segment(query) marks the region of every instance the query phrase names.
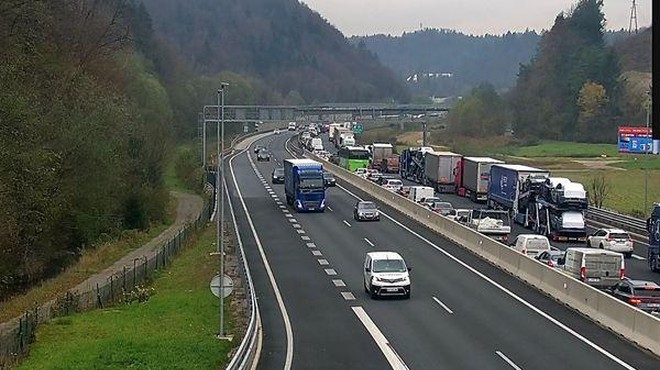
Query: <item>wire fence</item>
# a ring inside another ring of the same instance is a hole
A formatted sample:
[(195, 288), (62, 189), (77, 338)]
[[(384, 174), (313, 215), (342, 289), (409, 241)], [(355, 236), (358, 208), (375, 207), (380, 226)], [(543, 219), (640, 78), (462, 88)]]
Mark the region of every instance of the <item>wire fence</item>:
[(132, 264), (125, 266), (108, 277), (105, 282), (95, 284), (79, 290), (72, 289), (57, 298), (26, 312), (20, 317), (0, 325), (0, 369), (4, 369), (15, 363), (28, 352), (29, 346), (34, 339), (36, 330), (39, 325), (53, 318), (65, 316), (74, 313), (100, 309), (122, 303), (140, 299), (144, 292), (143, 285), (155, 272), (168, 266), (172, 258), (184, 247), (194, 231), (205, 225), (208, 221), (213, 204), (206, 202), (203, 210), (194, 223), (186, 225), (179, 230), (166, 242), (158, 249), (147, 252), (142, 256), (134, 258)]

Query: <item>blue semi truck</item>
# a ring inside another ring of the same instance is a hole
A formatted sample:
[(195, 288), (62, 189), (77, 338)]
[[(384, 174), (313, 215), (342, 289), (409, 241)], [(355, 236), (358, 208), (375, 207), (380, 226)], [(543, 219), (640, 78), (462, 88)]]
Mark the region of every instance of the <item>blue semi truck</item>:
[(488, 207), (492, 209), (501, 209), (509, 211), (512, 217), (517, 215), (519, 208), (519, 201), (523, 189), (522, 184), (527, 180), (538, 179), (543, 182), (549, 175), (549, 171), (522, 165), (506, 164), (493, 164), (490, 169), (487, 203)]
[(301, 212), (307, 211), (324, 212), (325, 208), (325, 191), (322, 164), (316, 161), (308, 159), (284, 159), (284, 177), (285, 193), (287, 204), (293, 206), (296, 211)]
[(651, 216), (647, 221), (647, 230), (649, 233), (648, 259), (648, 263), (651, 270), (655, 272), (660, 272), (660, 203), (656, 203), (653, 208)]

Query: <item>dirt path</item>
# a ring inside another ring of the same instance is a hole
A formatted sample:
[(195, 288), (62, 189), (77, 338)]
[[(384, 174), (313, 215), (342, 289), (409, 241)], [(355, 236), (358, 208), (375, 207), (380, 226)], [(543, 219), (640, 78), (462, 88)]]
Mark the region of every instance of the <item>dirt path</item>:
[(129, 266), (132, 268), (134, 259), (150, 256), (152, 251), (160, 247), (175, 235), (187, 224), (194, 222), (197, 218), (202, 210), (203, 206), (203, 199), (198, 195), (176, 192), (169, 193), (177, 200), (177, 205), (176, 218), (173, 224), (159, 235), (144, 245), (123, 257), (112, 265), (101, 272), (92, 276), (74, 288), (77, 292), (83, 292), (91, 289), (95, 289), (97, 283), (101, 285), (105, 284), (110, 276), (122, 271), (124, 266)]

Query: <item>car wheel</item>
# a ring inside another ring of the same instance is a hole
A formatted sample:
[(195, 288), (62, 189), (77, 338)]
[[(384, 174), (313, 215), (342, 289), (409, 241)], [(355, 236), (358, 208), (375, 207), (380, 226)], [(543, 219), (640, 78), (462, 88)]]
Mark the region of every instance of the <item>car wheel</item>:
[(404, 299), (410, 299), (411, 293), (410, 289), (404, 296)]
[(624, 254), (624, 256), (625, 258), (630, 259), (632, 256), (633, 252), (628, 252)]
[(604, 249), (604, 245), (601, 243), (599, 246), (600, 249)]
[(363, 286), (366, 294), (367, 293), (369, 294), (370, 292), (365, 281), (363, 279)]
[(371, 286), (370, 291), (370, 295), (372, 299), (377, 299), (378, 297), (378, 295), (375, 287), (373, 286)]
[(658, 259), (656, 256), (655, 258), (651, 258), (649, 262), (649, 266), (652, 272), (655, 272), (660, 270), (660, 266), (658, 264)]

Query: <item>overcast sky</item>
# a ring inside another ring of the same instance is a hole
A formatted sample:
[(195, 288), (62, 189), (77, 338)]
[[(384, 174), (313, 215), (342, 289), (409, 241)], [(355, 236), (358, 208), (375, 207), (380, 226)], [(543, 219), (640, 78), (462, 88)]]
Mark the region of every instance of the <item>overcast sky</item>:
[[(420, 29), (420, 24), (425, 28), (442, 28), (453, 29), (468, 34), (480, 35), (487, 33), (499, 35), (508, 31), (523, 31), (527, 28), (537, 30), (550, 29), (557, 14), (570, 8), (578, 0), (347, 0), (300, 0), (318, 12), (346, 36), (359, 35), (370, 35), (379, 33), (395, 35)], [(632, 0), (604, 0), (604, 12), (607, 22), (606, 29), (628, 29), (631, 10)], [(649, 26), (651, 18), (651, 0), (637, 0), (637, 18), (639, 27)]]

